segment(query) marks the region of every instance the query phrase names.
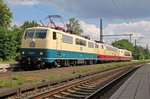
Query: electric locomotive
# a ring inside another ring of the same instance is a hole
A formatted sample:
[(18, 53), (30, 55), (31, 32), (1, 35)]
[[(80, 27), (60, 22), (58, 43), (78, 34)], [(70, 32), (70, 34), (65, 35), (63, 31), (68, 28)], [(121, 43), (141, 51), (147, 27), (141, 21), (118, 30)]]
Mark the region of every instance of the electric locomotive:
[[(45, 27), (37, 27), (27, 28), (22, 39), (21, 48), (21, 56), (17, 59), (21, 65), (26, 67), (29, 68), (29, 66), (39, 67), (41, 68), (47, 66), (49, 67), (54, 66), (58, 67), (61, 66), (67, 66), (79, 64), (92, 64), (96, 63), (97, 59), (97, 51), (98, 47), (97, 43), (93, 41), (77, 35), (68, 33), (61, 28), (60, 27), (50, 28), (52, 27), (47, 27), (43, 26)], [(50, 22), (53, 23), (55, 22)]]
[(63, 28), (56, 25), (52, 20), (53, 17), (62, 18), (59, 16), (54, 15), (56, 16), (50, 16), (46, 17), (49, 18), (51, 26), (53, 25), (53, 27), (45, 26), (42, 22), (43, 26), (29, 28), (28, 27), (24, 33), (22, 40), (21, 47), (21, 55), (15, 59), (21, 64), (22, 67), (27, 69), (32, 68), (48, 68), (53, 66), (57, 67), (64, 66), (74, 66), (78, 64), (96, 64), (94, 63), (105, 61), (105, 62), (116, 61), (130, 61), (133, 54), (129, 51), (124, 49), (119, 49), (110, 45), (105, 44), (103, 43), (99, 43), (95, 41), (93, 41), (85, 37), (83, 37), (73, 34), (69, 33), (63, 29)]

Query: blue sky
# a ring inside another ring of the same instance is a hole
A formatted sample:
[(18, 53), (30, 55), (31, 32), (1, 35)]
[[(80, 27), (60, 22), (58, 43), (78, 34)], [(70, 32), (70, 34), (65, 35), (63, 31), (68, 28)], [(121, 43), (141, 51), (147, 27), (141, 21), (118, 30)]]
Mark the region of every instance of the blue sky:
[(63, 11), (60, 11), (58, 7), (57, 9), (57, 7), (53, 5), (42, 4), (38, 4), (36, 5), (32, 5), (34, 6), (28, 5), (19, 5), (11, 7), (12, 10), (11, 10), (13, 13), (13, 21), (16, 22), (22, 23), (26, 20), (33, 20), (38, 21), (45, 18), (47, 15), (59, 15), (63, 16), (64, 20), (67, 20), (70, 16), (71, 18), (71, 14), (68, 13)]
[[(12, 23), (15, 24), (20, 25), (26, 20), (31, 20), (39, 21), (39, 20), (44, 18), (48, 15), (61, 15), (64, 19), (64, 23), (65, 21), (66, 23), (69, 18), (74, 17), (78, 20), (81, 25), (81, 26), (84, 31), (84, 35), (89, 35), (93, 39), (99, 39), (99, 19), (102, 18), (103, 22), (104, 34), (108, 35), (115, 34), (130, 34), (130, 33), (134, 34), (133, 37), (132, 42), (134, 42), (134, 39), (139, 39), (139, 37), (144, 37), (141, 42), (147, 42), (143, 44), (146, 45), (146, 43), (150, 43), (149, 38), (147, 35), (149, 35), (150, 31), (150, 5), (149, 7), (150, 1), (148, 0), (136, 0), (4, 0), (4, 2), (8, 5), (10, 9), (13, 13), (13, 18)], [(112, 38), (104, 38), (105, 41), (110, 42), (116, 40), (122, 39), (123, 37), (110, 37)], [(125, 38), (130, 38), (128, 37), (124, 37)]]

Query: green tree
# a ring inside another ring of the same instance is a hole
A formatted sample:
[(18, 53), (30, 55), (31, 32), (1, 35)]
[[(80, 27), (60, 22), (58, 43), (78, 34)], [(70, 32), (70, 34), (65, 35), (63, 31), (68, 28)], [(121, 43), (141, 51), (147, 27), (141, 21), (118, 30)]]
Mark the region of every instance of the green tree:
[(69, 32), (77, 35), (81, 35), (82, 32), (83, 34), (83, 29), (82, 31), (80, 24), (77, 22), (79, 21), (74, 18), (70, 18), (69, 21), (68, 25), (67, 23), (66, 25)]
[(39, 25), (37, 22), (33, 21), (25, 21), (21, 27), (19, 27), (23, 29), (24, 32), (26, 30), (24, 29), (31, 27), (35, 27)]
[(2, 58), (4, 60), (10, 59), (14, 57), (15, 57), (16, 47), (15, 48), (16, 44), (15, 37), (17, 35), (12, 34), (10, 28), (11, 21), (12, 17), (12, 13), (11, 13), (9, 8), (8, 8), (6, 4), (4, 4), (3, 0), (0, 0), (0, 58)]
[(134, 47), (132, 43), (131, 43), (126, 39), (121, 39), (123, 40), (119, 40), (112, 43), (113, 46), (121, 49), (128, 49), (126, 50), (133, 51), (134, 49)]
[(11, 32), (11, 31), (6, 28), (2, 27), (0, 27), (0, 58), (3, 58), (1, 59), (6, 60), (14, 58), (16, 56), (16, 52), (17, 46), (16, 48), (17, 43), (15, 39), (16, 37), (16, 35)]
[(11, 29), (10, 27), (12, 16), (12, 14), (6, 4), (4, 4), (3, 0), (0, 0), (0, 58), (3, 58), (1, 59), (6, 60), (14, 58), (16, 55), (16, 50), (20, 48), (21, 40), (24, 30), (29, 27), (38, 26), (37, 22), (33, 21), (29, 22), (31, 21), (25, 21), (22, 26), (13, 26)]
[(10, 25), (12, 17), (12, 13), (11, 13), (9, 8), (8, 8), (6, 4), (4, 4), (3, 0), (0, 0), (0, 27), (7, 27), (7, 29)]
[(145, 59), (150, 59), (150, 52), (148, 48), (146, 48), (145, 50), (144, 48)]
[(18, 52), (21, 45), (21, 40), (24, 32), (23, 29), (18, 26), (14, 25), (11, 29), (11, 33), (15, 35), (15, 40), (17, 44), (16, 43), (17, 51)]

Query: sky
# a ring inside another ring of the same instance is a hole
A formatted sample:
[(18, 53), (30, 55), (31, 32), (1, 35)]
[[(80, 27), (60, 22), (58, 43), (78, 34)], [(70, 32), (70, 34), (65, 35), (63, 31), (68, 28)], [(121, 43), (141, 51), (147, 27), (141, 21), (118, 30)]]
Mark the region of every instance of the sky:
[[(84, 32), (83, 35), (89, 35), (92, 40), (99, 40), (99, 20), (102, 19), (103, 21), (103, 34), (106, 35), (128, 34), (133, 34), (132, 37), (132, 43), (134, 44), (135, 39), (137, 40), (137, 44), (145, 47), (147, 46), (145, 45), (150, 43), (149, 37), (150, 39), (150, 8), (149, 3), (150, 5), (150, 0), (4, 0), (4, 1), (8, 6), (13, 13), (13, 16), (12, 25), (16, 24), (17, 25), (22, 25), (24, 21), (28, 20), (30, 21), (34, 20), (38, 22), (39, 22), (39, 20), (43, 19), (48, 15), (60, 15), (62, 16), (65, 23), (68, 22), (68, 19), (73, 17), (77, 19), (79, 22)], [(113, 41), (123, 39), (129, 39), (129, 36), (114, 36), (108, 37), (104, 36), (104, 41), (108, 43), (110, 43)]]

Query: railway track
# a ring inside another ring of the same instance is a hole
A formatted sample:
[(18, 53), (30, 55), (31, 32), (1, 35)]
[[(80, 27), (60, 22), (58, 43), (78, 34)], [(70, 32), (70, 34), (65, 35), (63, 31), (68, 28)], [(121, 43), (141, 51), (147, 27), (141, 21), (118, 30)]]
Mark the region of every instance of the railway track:
[(104, 86), (97, 90), (93, 93), (91, 94), (87, 97), (85, 98), (88, 99), (109, 99), (114, 92), (129, 78), (139, 67), (136, 67), (126, 72), (114, 79), (108, 83), (107, 82)]
[[(0, 98), (18, 99), (29, 98), (36, 98), (34, 99), (41, 98), (52, 98), (56, 99), (77, 98), (83, 98), (87, 97), (103, 86), (107, 83), (116, 78), (120, 75), (124, 74), (126, 72), (135, 68), (135, 64), (134, 66), (128, 66), (117, 68), (110, 70), (101, 71), (97, 72), (91, 72), (91, 73), (75, 75), (71, 77), (62, 79), (61, 80), (42, 82), (34, 84), (24, 85), (23, 85), (16, 87), (11, 88), (7, 88), (3, 90), (0, 90)], [(141, 66), (140, 64), (139, 66)]]
[[(106, 91), (106, 86), (109, 86), (114, 84), (114, 82), (116, 82), (120, 81), (120, 79), (132, 71), (133, 71), (138, 67), (126, 67), (122, 68), (118, 68), (113, 70), (107, 71), (106, 72), (94, 75), (92, 77), (88, 77), (83, 79), (81, 79), (72, 83), (66, 84), (62, 86), (49, 90), (46, 91), (42, 93), (37, 94), (33, 96), (27, 98), (40, 99), (44, 98), (49, 99), (74, 99), (83, 99), (85, 98), (90, 99), (94, 99), (92, 98), (97, 96), (98, 91), (99, 92), (104, 92), (105, 89)], [(100, 93), (98, 96), (101, 95)], [(96, 99), (98, 98), (94, 98)], [(109, 83), (110, 82), (112, 83)]]

